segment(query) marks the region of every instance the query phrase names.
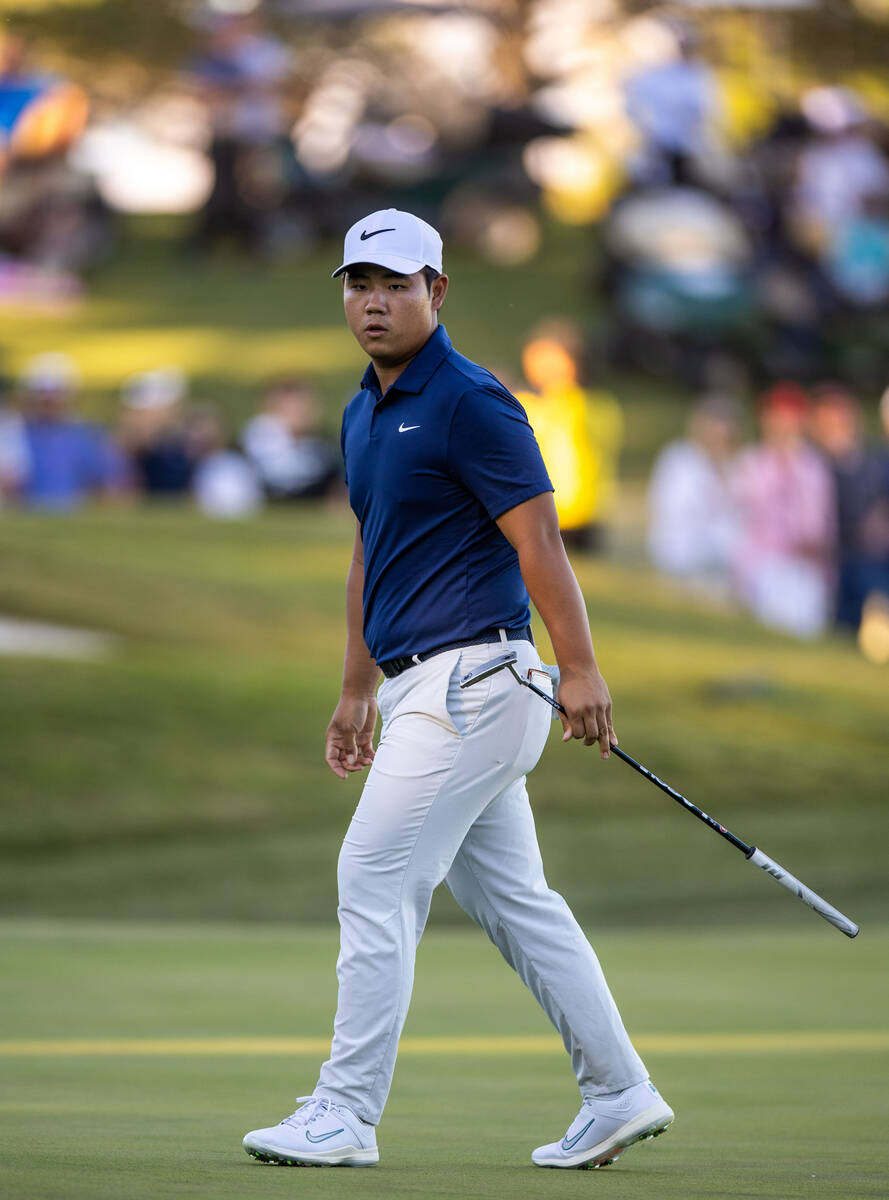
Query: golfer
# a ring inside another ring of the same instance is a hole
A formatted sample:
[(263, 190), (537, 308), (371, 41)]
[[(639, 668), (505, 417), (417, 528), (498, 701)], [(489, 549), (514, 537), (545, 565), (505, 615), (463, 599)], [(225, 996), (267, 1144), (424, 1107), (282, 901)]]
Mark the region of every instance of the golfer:
[[(583, 1105), (562, 1139), (532, 1151), (536, 1165), (571, 1168), (606, 1165), (632, 1143), (664, 1131), (673, 1118), (627, 1036), (596, 956), (564, 900), (546, 884), (525, 782), (545, 747), (551, 710), (503, 671), (464, 691), (458, 681), (506, 646), (517, 653), (517, 668), (549, 688), (529, 627), (529, 592), (548, 630), (560, 668), (563, 740), (580, 739), (607, 758), (614, 735), (610, 694), (596, 664), (584, 602), (560, 539), (551, 485), (525, 412), (494, 375), (457, 353), (437, 319), (448, 289), (438, 232), (412, 214), (389, 209), (373, 213), (348, 230), (341, 267), (346, 322), (370, 360), (359, 391), (343, 414), (342, 444), (357, 530), (347, 585), (347, 635), (342, 693), (326, 734), (326, 761), (337, 777), (371, 768), (339, 857), (339, 994), (332, 1047), (311, 1097), (278, 1125), (248, 1133), (243, 1147), (257, 1159), (292, 1164), (363, 1166), (379, 1161), (375, 1130), (385, 1107), (412, 989), (416, 948), (425, 925), (433, 891), (442, 881), (530, 989), (564, 1040)], [(376, 752), (372, 746), (379, 705), (383, 725)]]

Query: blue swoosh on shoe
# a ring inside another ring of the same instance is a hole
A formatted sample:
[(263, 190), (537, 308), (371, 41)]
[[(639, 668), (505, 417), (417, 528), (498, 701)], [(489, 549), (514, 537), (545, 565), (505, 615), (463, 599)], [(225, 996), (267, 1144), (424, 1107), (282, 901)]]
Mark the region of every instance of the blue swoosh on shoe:
[(336, 1130), (316, 1136), (313, 1136), (307, 1129), (306, 1133), (306, 1137), (309, 1142), (316, 1143), (322, 1142), (343, 1132), (344, 1132), (344, 1127)]
[(561, 1148), (566, 1151), (570, 1151), (590, 1128), (594, 1123), (596, 1118), (594, 1116), (582, 1130), (570, 1139), (566, 1135), (561, 1144)]

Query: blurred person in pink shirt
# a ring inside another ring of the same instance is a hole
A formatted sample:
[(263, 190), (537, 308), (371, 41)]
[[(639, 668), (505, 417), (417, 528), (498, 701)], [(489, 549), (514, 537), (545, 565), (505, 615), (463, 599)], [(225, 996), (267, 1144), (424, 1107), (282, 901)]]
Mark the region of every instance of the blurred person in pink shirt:
[(836, 544), (836, 499), (833, 479), (821, 456), (804, 440), (809, 414), (807, 393), (796, 383), (784, 382), (775, 385), (762, 399), (760, 411), (761, 441), (741, 451), (733, 466), (729, 483), (739, 509), (740, 529), (734, 564), (734, 574), (740, 598), (762, 624), (802, 638), (818, 637), (833, 616)]

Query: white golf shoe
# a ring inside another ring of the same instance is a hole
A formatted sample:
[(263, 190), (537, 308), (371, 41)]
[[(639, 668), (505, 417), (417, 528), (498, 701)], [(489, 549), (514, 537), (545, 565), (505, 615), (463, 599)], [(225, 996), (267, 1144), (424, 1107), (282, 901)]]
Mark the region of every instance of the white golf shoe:
[(539, 1147), (532, 1152), (532, 1162), (541, 1167), (584, 1169), (608, 1166), (627, 1148), (637, 1142), (658, 1136), (666, 1130), (674, 1118), (674, 1114), (650, 1081), (644, 1081), (627, 1089), (612, 1099), (587, 1099), (561, 1141)]
[(379, 1161), (374, 1125), (364, 1123), (348, 1106), (332, 1103), (326, 1099), (299, 1096), (298, 1101), (302, 1106), (275, 1126), (252, 1131), (243, 1138), (243, 1147), (247, 1153), (262, 1162), (293, 1166), (371, 1166)]

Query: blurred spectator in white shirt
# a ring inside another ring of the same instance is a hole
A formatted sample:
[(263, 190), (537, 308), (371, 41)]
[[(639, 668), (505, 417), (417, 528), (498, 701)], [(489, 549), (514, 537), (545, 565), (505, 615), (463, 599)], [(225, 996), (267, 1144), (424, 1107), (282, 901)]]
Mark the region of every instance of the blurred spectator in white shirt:
[(207, 404), (193, 406), (186, 418), (187, 439), (191, 458), (195, 465), (192, 480), (192, 494), (199, 509), (207, 516), (222, 519), (240, 519), (253, 515), (263, 506), (263, 494), (260, 481), (253, 467), (238, 450), (229, 445), (223, 423), (215, 407)]
[(271, 500), (293, 500), (326, 496), (338, 490), (341, 474), (339, 453), (335, 445), (320, 433), (320, 407), (314, 389), (303, 380), (286, 377), (274, 381), (266, 388), (263, 400), (263, 411), (247, 422), (242, 433), (242, 442), (246, 455), (257, 472)]
[(672, 43), (671, 52), (664, 61), (648, 66), (628, 79), (625, 89), (626, 112), (642, 136), (642, 157), (635, 168), (642, 181), (651, 183), (686, 182), (695, 177), (697, 165), (703, 165), (707, 152), (715, 149), (713, 134), (721, 108), (720, 93), (713, 71), (697, 54), (696, 36), (690, 26), (675, 20), (661, 20), (665, 48)]
[(828, 250), (836, 237), (848, 224), (865, 216), (875, 205), (889, 198), (889, 163), (870, 133), (868, 115), (854, 94), (842, 88), (819, 87), (811, 90), (803, 97), (802, 109), (814, 133), (798, 158), (792, 204), (795, 230), (806, 246), (819, 254)]
[(653, 563), (661, 570), (718, 595), (727, 593), (738, 528), (737, 511), (728, 486), (729, 466), (739, 441), (740, 408), (731, 397), (716, 394), (703, 397), (690, 414), (686, 438), (669, 443), (656, 459), (650, 482), (648, 497), (649, 513), (648, 546)]
[(731, 471), (732, 492), (740, 510), (741, 528), (735, 559), (735, 576), (740, 597), (761, 623), (804, 639), (820, 635), (832, 617), (836, 550), (836, 502), (833, 478), (822, 458), (804, 439), (810, 412), (807, 393), (793, 382), (775, 385), (763, 398), (760, 411), (762, 441), (741, 451)]
[(0, 378), (0, 506), (6, 500), (15, 498), (28, 474), (29, 459), (24, 427), (20, 414), (5, 403), (5, 382)]

